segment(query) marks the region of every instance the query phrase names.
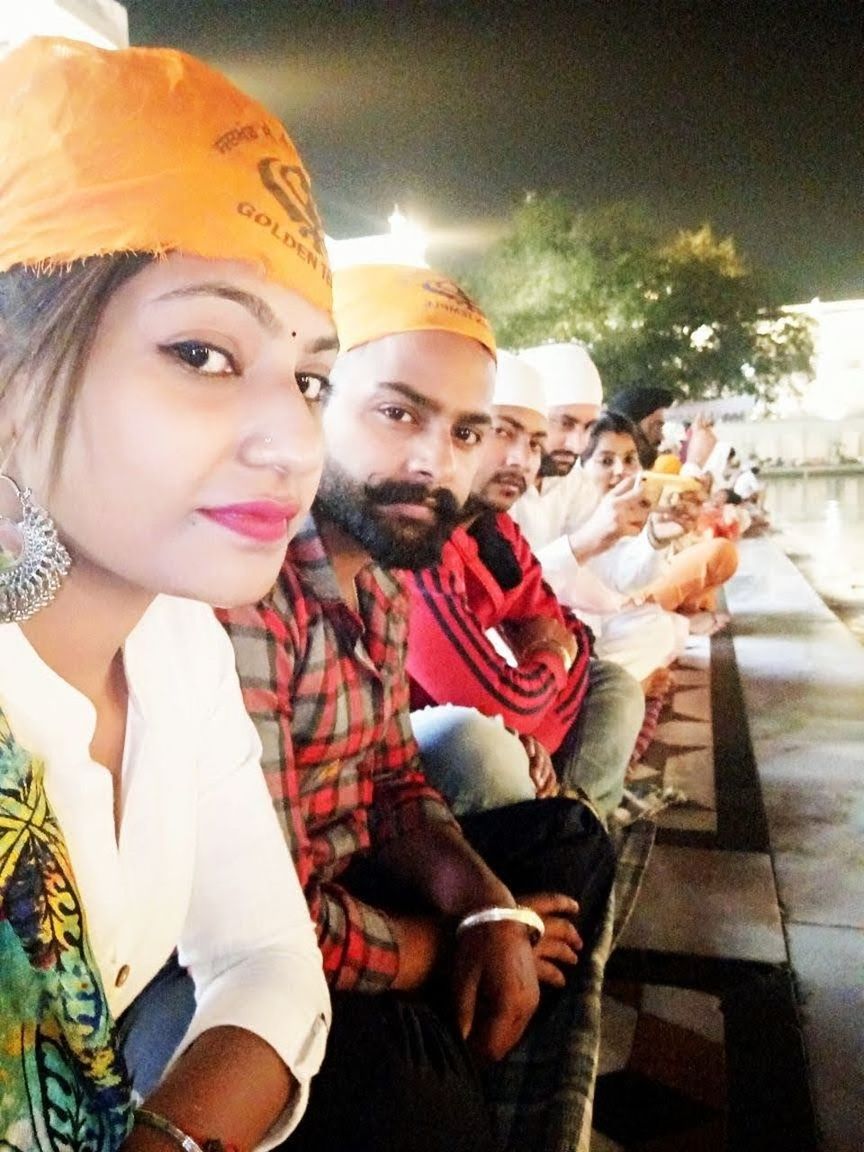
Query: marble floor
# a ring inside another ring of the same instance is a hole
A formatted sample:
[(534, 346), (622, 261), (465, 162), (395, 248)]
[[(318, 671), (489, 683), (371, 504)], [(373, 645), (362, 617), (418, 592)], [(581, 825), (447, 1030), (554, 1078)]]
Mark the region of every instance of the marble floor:
[(740, 572), (728, 589), (727, 602), (734, 616), (735, 650), (768, 822), (770, 841), (790, 959), (798, 989), (805, 1040), (815, 1089), (816, 1109), (825, 1152), (860, 1152), (864, 1145), (864, 649), (804, 580), (792, 562), (768, 539), (746, 542)]
[(676, 677), (677, 686), (643, 765), (646, 776), (687, 796), (687, 803), (665, 808), (638, 902), (608, 969), (592, 1151), (730, 1152), (860, 1152), (864, 1145), (864, 652), (772, 540), (745, 541), (740, 571), (726, 592), (734, 623), (730, 637), (695, 642)]

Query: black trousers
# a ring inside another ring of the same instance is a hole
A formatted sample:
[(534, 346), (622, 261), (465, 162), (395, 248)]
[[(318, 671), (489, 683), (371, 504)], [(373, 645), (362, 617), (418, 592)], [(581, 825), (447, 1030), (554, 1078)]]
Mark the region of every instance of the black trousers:
[[(488, 1105), (484, 1070), (478, 1067), (454, 1026), (447, 997), (432, 989), (421, 994), (334, 994), (332, 1026), (322, 1070), (313, 1081), (306, 1117), (283, 1146), (284, 1152), (493, 1152), (505, 1143)], [(592, 814), (579, 803), (565, 798), (522, 803), (466, 817), (462, 824), (467, 839), (516, 895), (555, 890), (572, 896), (581, 903), (580, 927), (586, 950), (571, 978), (577, 984), (586, 968), (585, 959), (602, 923), (614, 869), (614, 855), (607, 836)], [(345, 875), (346, 886), (363, 898), (385, 906), (403, 903), (384, 878), (375, 876), (374, 862), (362, 863)], [(555, 1016), (547, 999), (558, 995), (555, 989), (544, 989), (547, 1011), (538, 1013), (538, 1021)]]
[[(527, 1052), (533, 1079), (526, 1089), (524, 1077), (509, 1077), (515, 1053), (499, 1064), (479, 1069), (454, 1025), (445, 980), (417, 995), (338, 993), (333, 996), (333, 1021), (322, 1069), (313, 1081), (306, 1116), (282, 1147), (285, 1152), (494, 1152), (503, 1147), (541, 1152), (559, 1119), (548, 1115), (546, 1101), (564, 1090), (554, 1083), (569, 1029), (580, 1026), (565, 997), (577, 991), (587, 967), (587, 955), (601, 925), (614, 869), (614, 858), (608, 837), (591, 813), (575, 800), (529, 801), (464, 818), (465, 837), (516, 895), (546, 890), (564, 892), (581, 902), (580, 927), (586, 947), (564, 990), (544, 989), (540, 1008), (517, 1049)], [(121, 1043), (137, 1089), (145, 1094), (154, 1087), (195, 1012), (191, 980), (173, 958), (119, 1019)], [(359, 861), (341, 878), (359, 897), (393, 908), (417, 906), (378, 872), (373, 861)], [(522, 1086), (516, 1109), (523, 1130), (514, 1132), (509, 1085), (514, 1078)]]

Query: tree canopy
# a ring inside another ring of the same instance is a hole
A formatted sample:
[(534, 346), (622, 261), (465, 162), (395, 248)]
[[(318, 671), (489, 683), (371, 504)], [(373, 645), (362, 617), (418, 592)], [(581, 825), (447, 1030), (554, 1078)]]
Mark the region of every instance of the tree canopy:
[(588, 347), (602, 375), (606, 394), (628, 385), (643, 383), (668, 387), (682, 400), (749, 394), (771, 401), (780, 382), (809, 370), (812, 345), (808, 318), (785, 312), (763, 277), (749, 267), (731, 238), (717, 238), (709, 224), (664, 236), (639, 210), (624, 204), (590, 212), (579, 212), (560, 196), (529, 196), (513, 215), (506, 233), (462, 279), (490, 317), (501, 346), (517, 349), (548, 341), (580, 340)]

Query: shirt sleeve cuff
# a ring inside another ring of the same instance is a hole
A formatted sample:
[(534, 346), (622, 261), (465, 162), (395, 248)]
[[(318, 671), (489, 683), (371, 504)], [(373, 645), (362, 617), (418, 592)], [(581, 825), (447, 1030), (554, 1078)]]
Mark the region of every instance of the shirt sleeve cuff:
[(297, 1126), (307, 1106), (310, 1081), (322, 1063), (331, 1016), (329, 994), (321, 970), (292, 952), (245, 960), (241, 966), (228, 969), (210, 981), (198, 1000), (195, 1016), (171, 1064), (205, 1032), (214, 1028), (230, 1026), (240, 1028), (257, 1035), (272, 1047), (290, 1070), (297, 1084), (283, 1111), (257, 1147), (262, 1152), (281, 1143)]
[(552, 649), (538, 648), (530, 653), (530, 663), (541, 664), (549, 670), (553, 677), (557, 688), (562, 691), (568, 680), (568, 672), (565, 666), (563, 655)]

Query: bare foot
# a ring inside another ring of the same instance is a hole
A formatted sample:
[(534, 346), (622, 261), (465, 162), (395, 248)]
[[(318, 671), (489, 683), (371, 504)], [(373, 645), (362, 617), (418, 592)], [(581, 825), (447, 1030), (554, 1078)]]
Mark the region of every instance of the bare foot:
[(731, 621), (731, 616), (725, 613), (711, 612), (697, 612), (687, 617), (691, 634), (711, 636), (725, 629)]
[(640, 683), (646, 698), (664, 698), (674, 686), (674, 679), (671, 670), (665, 666), (656, 669)]

